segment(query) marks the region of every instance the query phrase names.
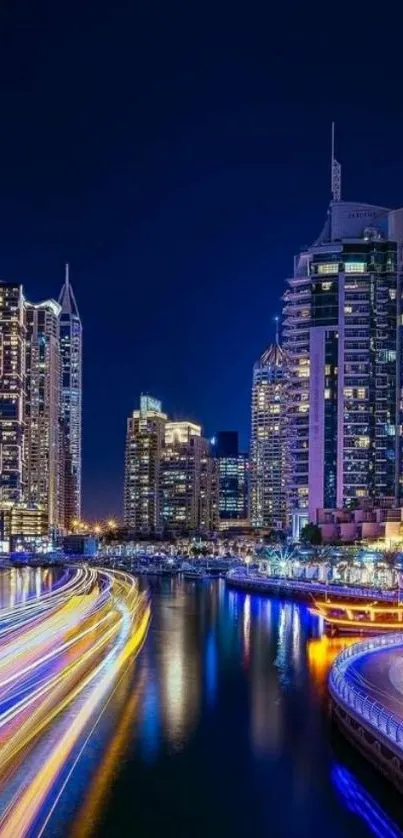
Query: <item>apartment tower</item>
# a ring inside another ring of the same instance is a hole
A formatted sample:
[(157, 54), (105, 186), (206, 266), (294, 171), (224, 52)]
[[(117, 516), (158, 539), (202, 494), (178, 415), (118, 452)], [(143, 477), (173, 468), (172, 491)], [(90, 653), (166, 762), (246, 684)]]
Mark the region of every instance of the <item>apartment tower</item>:
[[(315, 243), (296, 257), (293, 276), (288, 279), (284, 300), (283, 342), (289, 358), (290, 381), (289, 428), (292, 457), (292, 479), (289, 484), (288, 501), (294, 515), (294, 532), (298, 530), (297, 518), (316, 520), (318, 509), (352, 507), (358, 504), (392, 505), (400, 502), (402, 493), (401, 466), (401, 368), (403, 211), (362, 203), (341, 201), (340, 184), (333, 181), (333, 196), (324, 228)], [(339, 165), (333, 160), (333, 174)]]

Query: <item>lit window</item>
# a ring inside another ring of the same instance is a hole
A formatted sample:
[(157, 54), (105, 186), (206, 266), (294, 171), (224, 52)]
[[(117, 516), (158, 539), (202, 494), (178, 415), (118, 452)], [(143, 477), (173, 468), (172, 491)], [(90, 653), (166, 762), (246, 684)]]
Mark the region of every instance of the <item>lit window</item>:
[(325, 364), (325, 375), (327, 376), (331, 375), (331, 367), (328, 363), (326, 366)]
[[(325, 263), (317, 265), (317, 272), (322, 275), (337, 274), (338, 272), (338, 263)], [(329, 282), (329, 286), (331, 285)]]
[(396, 298), (396, 290), (394, 289), (389, 289), (389, 295), (391, 300), (395, 300)]
[(324, 391), (324, 398), (326, 399), (330, 399), (331, 397), (331, 390), (328, 388), (327, 387)]
[(347, 314), (352, 314), (353, 310), (351, 305), (345, 305), (344, 308), (344, 313)]
[(366, 397), (366, 388), (360, 387), (361, 388), (357, 388), (357, 398), (360, 399), (365, 399)]
[(370, 439), (369, 436), (358, 436), (356, 439), (355, 443), (356, 447), (361, 448), (365, 448), (363, 449), (369, 448), (370, 443)]
[(344, 396), (347, 398), (352, 398), (353, 394), (353, 392), (352, 388), (344, 388)]
[(300, 404), (298, 407), (298, 412), (301, 413), (305, 413), (308, 411), (309, 407), (309, 405), (307, 404)]
[(367, 492), (365, 489), (361, 488), (357, 488), (356, 491), (356, 497), (365, 497), (367, 496)]
[(346, 263), (345, 264), (345, 273), (365, 273), (366, 271), (366, 263), (364, 262), (348, 262)]

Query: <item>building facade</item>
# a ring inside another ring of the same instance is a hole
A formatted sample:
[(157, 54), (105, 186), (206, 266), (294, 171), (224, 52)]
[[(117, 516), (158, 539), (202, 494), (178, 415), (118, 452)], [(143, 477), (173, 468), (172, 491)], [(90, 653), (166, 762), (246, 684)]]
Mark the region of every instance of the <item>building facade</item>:
[(25, 304), (22, 286), (14, 283), (2, 282), (0, 286), (0, 503), (20, 503), (24, 496), (26, 471), (25, 466), (24, 423), (25, 381)]
[(51, 532), (58, 532), (64, 526), (64, 510), (62, 506), (63, 493), (61, 486), (63, 479), (60, 456), (61, 443), (60, 438), (61, 382), (59, 320), (61, 308), (53, 299), (38, 304), (26, 303), (25, 406), (24, 413), (25, 435), (25, 460), (26, 464), (25, 499), (29, 505), (39, 505), (47, 510), (48, 527)]
[(66, 266), (65, 282), (59, 297), (59, 303), (61, 308), (60, 319), (61, 389), (61, 458), (64, 464), (64, 496), (63, 501), (65, 513), (65, 525), (70, 529), (73, 521), (81, 517), (82, 452), (82, 325), (74, 293), (69, 280), (69, 267)]
[(39, 547), (43, 547), (47, 543), (49, 534), (47, 507), (20, 502), (0, 505), (0, 540), (3, 551), (24, 550), (35, 550)]
[(238, 431), (219, 431), (214, 441), (213, 450), (217, 462), (219, 489), (219, 521), (241, 521), (246, 522), (248, 517), (248, 455), (239, 452), (239, 446)]
[(252, 389), (250, 466), (249, 471), (250, 522), (253, 528), (283, 529), (288, 525), (287, 486), (290, 466), (288, 440), (288, 359), (283, 349), (276, 343), (268, 348), (254, 366)]
[(139, 410), (135, 410), (129, 418), (127, 424), (125, 463), (124, 510), (124, 525), (144, 537), (162, 534), (161, 500), (161, 466), (167, 416), (162, 410), (161, 402), (148, 396), (141, 396)]
[(181, 535), (189, 533), (207, 533), (216, 529), (218, 514), (218, 483), (216, 466), (212, 457), (208, 440), (202, 437), (201, 426), (187, 421), (174, 421), (166, 423), (161, 481), (162, 499), (162, 516), (165, 535)]
[(294, 276), (289, 279), (284, 298), (283, 342), (290, 361), (289, 435), (292, 457), (292, 479), (289, 484), (288, 502), (295, 516), (305, 514), (314, 522), (319, 510), (325, 508), (352, 508), (356, 505), (379, 503), (393, 505), (401, 500), (401, 369), (403, 211), (336, 200), (331, 203), (325, 227), (315, 244), (295, 259)]
[(216, 528), (218, 513), (218, 486), (216, 465), (211, 455), (209, 442), (201, 436), (201, 426), (187, 421), (170, 421), (162, 409), (161, 402), (149, 396), (141, 396), (140, 408), (128, 418), (126, 444), (124, 502), (124, 525), (138, 536), (149, 537), (175, 536), (185, 533), (207, 533)]
[[(25, 300), (22, 286), (14, 283), (0, 282), (0, 506), (10, 518), (15, 505), (15, 516), (25, 515), (24, 521), (38, 520), (43, 531), (45, 519), (49, 536), (59, 534), (66, 526), (64, 499), (70, 497), (71, 481), (67, 480), (63, 463), (71, 463), (73, 451), (74, 468), (69, 470), (68, 479), (73, 472), (80, 477), (76, 487), (81, 485), (81, 323), (78, 333), (76, 327), (79, 320), (76, 304), (67, 277), (61, 306), (52, 299), (36, 304)], [(67, 382), (66, 369), (68, 354), (71, 359), (69, 376), (71, 395), (70, 402), (66, 395)], [(70, 320), (69, 335), (75, 335), (72, 343), (65, 332), (61, 335), (62, 324), (66, 325)], [(68, 442), (74, 438), (73, 449)], [(62, 369), (62, 354), (66, 363)], [(63, 387), (66, 396), (62, 400)]]

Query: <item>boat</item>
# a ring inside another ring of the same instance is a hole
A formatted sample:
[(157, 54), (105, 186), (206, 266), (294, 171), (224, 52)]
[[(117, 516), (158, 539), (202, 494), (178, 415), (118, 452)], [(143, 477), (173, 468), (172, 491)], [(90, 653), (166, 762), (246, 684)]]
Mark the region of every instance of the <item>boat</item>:
[(183, 578), (186, 580), (205, 580), (210, 578), (208, 574), (206, 573), (204, 569), (200, 568), (190, 568), (192, 569), (187, 569), (183, 571)]
[(375, 601), (369, 603), (353, 604), (349, 602), (326, 600), (314, 600), (314, 606), (309, 611), (324, 620), (326, 633), (332, 636), (340, 634), (375, 635), (390, 631), (403, 631), (403, 604), (399, 602), (390, 605), (380, 604)]
[(178, 574), (178, 569), (172, 566), (158, 565), (147, 565), (142, 567), (142, 573), (152, 576), (172, 576)]

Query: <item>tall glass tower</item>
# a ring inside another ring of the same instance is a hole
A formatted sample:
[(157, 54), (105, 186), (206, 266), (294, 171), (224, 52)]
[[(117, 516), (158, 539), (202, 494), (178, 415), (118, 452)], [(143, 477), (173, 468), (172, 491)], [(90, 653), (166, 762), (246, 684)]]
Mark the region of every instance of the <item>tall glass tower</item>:
[(61, 405), (62, 457), (65, 472), (64, 493), (65, 525), (70, 528), (73, 520), (81, 517), (81, 485), (82, 417), (82, 326), (76, 301), (69, 279), (69, 266), (66, 265), (65, 281), (59, 297), (59, 303), (61, 307), (60, 322), (60, 349), (62, 382)]
[(64, 525), (64, 511), (62, 505), (63, 494), (60, 484), (64, 477), (62, 473), (60, 457), (60, 393), (61, 387), (59, 321), (60, 307), (53, 299), (36, 304), (26, 302), (25, 310), (26, 318), (26, 355), (25, 398), (25, 448), (26, 470), (25, 501), (29, 504), (40, 504), (46, 509), (49, 531), (56, 534)]
[(23, 501), (25, 484), (24, 408), (25, 394), (25, 304), (22, 286), (16, 283), (0, 282), (0, 502), (17, 503)]
[(287, 497), (287, 484), (289, 476), (288, 438), (287, 431), (287, 408), (288, 390), (287, 355), (277, 342), (269, 346), (254, 366), (253, 374), (251, 414), (251, 436), (249, 482), (250, 502), (250, 521), (252, 527), (282, 529), (288, 524)]
[(403, 235), (403, 209), (393, 210), (367, 204), (340, 201), (337, 194), (330, 206), (325, 227), (316, 242), (296, 258), (294, 272), (284, 296), (283, 344), (290, 359), (290, 384), (289, 421), (293, 471), (289, 487), (289, 504), (296, 513), (304, 511), (315, 522), (318, 509), (350, 507), (374, 503), (392, 506), (401, 498), (401, 362)]

